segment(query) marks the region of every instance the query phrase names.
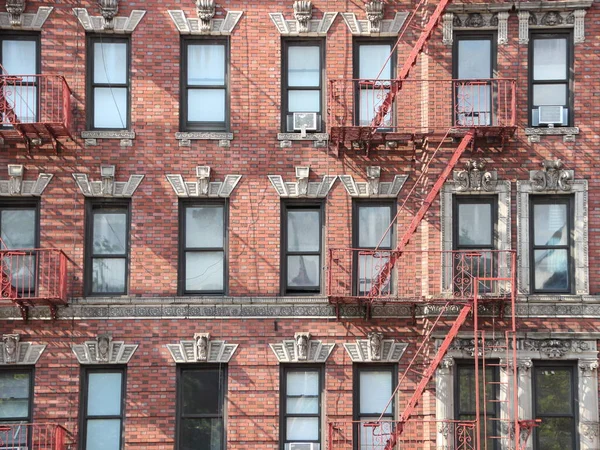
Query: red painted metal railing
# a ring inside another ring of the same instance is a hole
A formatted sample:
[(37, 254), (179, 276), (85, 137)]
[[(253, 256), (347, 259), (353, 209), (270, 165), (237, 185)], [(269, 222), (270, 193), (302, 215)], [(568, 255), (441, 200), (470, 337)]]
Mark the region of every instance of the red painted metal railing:
[[(372, 302), (399, 302), (456, 301), (473, 299), (475, 283), (478, 282), (479, 295), (483, 298), (510, 298), (515, 279), (514, 251), (486, 250), (437, 251), (391, 250), (371, 250), (348, 248), (329, 248), (327, 272), (328, 280), (327, 293), (333, 303), (346, 303), (359, 301)], [(397, 259), (390, 276), (379, 287), (376, 291), (372, 289), (392, 257)], [(476, 278), (484, 279), (477, 282)]]
[[(430, 448), (445, 448), (455, 450), (475, 450), (475, 421), (433, 420), (415, 418), (410, 422), (404, 425), (404, 430), (397, 443), (397, 448), (411, 450)], [(327, 450), (383, 450), (391, 437), (397, 425), (394, 421), (381, 421), (377, 422), (363, 421), (333, 421), (328, 424), (328, 439)]]
[(0, 449), (37, 450), (67, 450), (68, 431), (62, 426), (54, 424), (42, 424), (0, 423)]
[[(516, 80), (503, 78), (474, 80), (370, 80), (362, 79), (340, 80), (330, 80), (329, 93), (329, 112), (328, 123), (333, 142), (343, 141), (368, 140), (378, 134), (390, 137), (437, 135), (442, 135), (452, 128), (457, 135), (466, 128), (477, 128), (480, 134), (501, 134), (514, 128), (516, 123)], [(398, 84), (402, 84), (402, 89), (384, 117), (374, 126), (374, 119), (391, 90), (395, 89)]]

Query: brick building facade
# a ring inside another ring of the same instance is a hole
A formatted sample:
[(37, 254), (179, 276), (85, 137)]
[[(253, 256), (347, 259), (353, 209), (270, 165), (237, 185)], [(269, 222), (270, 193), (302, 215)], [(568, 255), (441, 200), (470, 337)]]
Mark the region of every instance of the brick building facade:
[[(484, 354), (490, 365), (480, 373), (493, 389), (485, 415), (488, 448), (514, 448), (513, 397), (518, 401), (519, 419), (542, 419), (522, 448), (600, 450), (597, 343), (600, 339), (599, 229), (600, 185), (596, 178), (598, 61), (600, 8), (590, 0), (450, 4), (386, 117), (371, 135), (363, 135), (393, 82), (358, 83), (349, 80), (396, 78), (435, 6), (415, 10), (417, 3), (385, 2), (382, 17), (375, 1), (221, 1), (160, 1), (44, 2), (31, 0), (0, 14), (1, 63), (4, 68), (0, 165), (10, 170), (0, 177), (0, 231), (3, 239), (0, 386), (0, 448), (65, 448), (48, 442), (35, 447), (35, 431), (2, 431), (3, 423), (58, 424), (67, 428), (72, 449), (383, 449), (392, 425), (380, 425), (374, 437), (349, 422), (397, 418), (422, 377), (405, 370), (414, 356), (426, 368), (455, 319), (457, 303), (427, 303), (427, 298), (449, 299), (456, 288), (456, 258), (476, 259), (491, 281), (479, 285), (482, 295), (502, 291), (502, 300), (482, 308), (481, 342), (473, 338), (474, 319), (470, 316), (436, 370), (405, 430), (403, 448), (458, 448), (458, 422), (485, 413), (476, 408), (474, 355)], [(476, 136), (438, 195), (396, 265), (390, 282), (374, 299), (369, 297), (379, 265), (383, 265), (447, 165), (463, 136), (438, 130), (477, 128)], [(513, 314), (517, 317), (515, 360), (507, 362), (500, 343)], [(386, 404), (398, 382), (400, 387), (390, 407)], [(16, 248), (59, 249), (22, 252)], [(486, 81), (458, 84), (451, 79)]]

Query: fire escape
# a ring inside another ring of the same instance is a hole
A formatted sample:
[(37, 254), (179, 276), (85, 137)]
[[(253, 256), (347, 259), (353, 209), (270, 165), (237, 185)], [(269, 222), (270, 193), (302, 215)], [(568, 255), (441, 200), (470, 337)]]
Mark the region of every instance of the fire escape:
[[(373, 79), (331, 80), (329, 87), (328, 121), (331, 145), (340, 153), (344, 148), (358, 149), (368, 154), (383, 145), (393, 149), (404, 143), (422, 141), (435, 148), (387, 231), (403, 212), (412, 217), (394, 250), (375, 249), (331, 248), (328, 257), (328, 297), (340, 313), (340, 305), (356, 303), (364, 307), (368, 318), (373, 306), (379, 304), (403, 304), (415, 311), (418, 306), (429, 312), (420, 341), (410, 352), (411, 358), (389, 403), (400, 396), (407, 401), (394, 421), (386, 422), (381, 418), (360, 422), (333, 421), (329, 423), (328, 450), (352, 449), (381, 450), (434, 448), (435, 442), (450, 450), (491, 450), (502, 443), (503, 448), (522, 450), (536, 422), (519, 420), (517, 402), (515, 297), (516, 293), (516, 256), (514, 251), (444, 251), (422, 250), (420, 239), (428, 239), (415, 234), (431, 206), (465, 150), (479, 142), (495, 141), (501, 147), (515, 133), (515, 80), (498, 78), (477, 80), (418, 79), (410, 75), (451, 0), (441, 0), (432, 13), (395, 79)], [(464, 325), (473, 341), (475, 413), (471, 420), (426, 420), (419, 416), (418, 406), (435, 373)], [(415, 20), (419, 11), (425, 15), (425, 2), (421, 1), (408, 20), (398, 41)], [(488, 376), (488, 369), (513, 375), (499, 381)], [(502, 410), (501, 416), (492, 417), (487, 411), (491, 405)], [(434, 350), (430, 347), (436, 334), (444, 336)], [(503, 315), (507, 308), (512, 312), (508, 318)], [(408, 207), (421, 203), (413, 212)], [(439, 173), (429, 170), (437, 164)], [(443, 428), (447, 437), (439, 438)], [(455, 145), (450, 156), (448, 148)]]
[(7, 450), (67, 450), (70, 446), (71, 437), (69, 432), (63, 427), (59, 425), (42, 423), (38, 424), (8, 423), (0, 424), (0, 449)]

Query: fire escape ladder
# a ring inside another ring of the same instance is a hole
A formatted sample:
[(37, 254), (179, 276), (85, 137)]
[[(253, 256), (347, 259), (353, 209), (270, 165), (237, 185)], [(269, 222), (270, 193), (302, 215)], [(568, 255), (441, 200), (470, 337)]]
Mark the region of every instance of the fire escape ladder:
[[(452, 172), (458, 161), (466, 149), (473, 140), (476, 132), (470, 128), (466, 133), (434, 185), (403, 235), (396, 250), (390, 254), (388, 261), (384, 264), (374, 280), (368, 296), (370, 302), (377, 298), (388, 283), (391, 274), (397, 260), (407, 246), (422, 220), (444, 184)], [(442, 139), (440, 146), (444, 143)]]
[[(473, 309), (473, 302), (463, 305), (457, 317), (434, 357), (429, 364), (424, 373), (420, 381), (400, 416), (396, 428), (390, 437), (385, 446), (384, 450), (393, 450), (398, 440), (398, 437), (402, 434), (404, 424), (409, 420), (412, 415), (428, 384), (431, 380), (440, 363), (446, 354), (452, 342), (457, 335), (460, 329)], [(441, 314), (446, 313), (443, 309)]]
[(441, 0), (429, 20), (407, 58), (397, 76), (395, 82), (391, 83), (390, 89), (374, 117), (371, 126), (371, 136), (375, 133), (378, 127), (382, 124), (392, 105), (398, 93), (402, 88), (402, 82), (407, 79), (413, 66), (416, 64), (418, 57), (423, 50), (426, 44), (431, 37), (440, 20), (440, 19), (446, 8), (451, 2), (451, 0)]

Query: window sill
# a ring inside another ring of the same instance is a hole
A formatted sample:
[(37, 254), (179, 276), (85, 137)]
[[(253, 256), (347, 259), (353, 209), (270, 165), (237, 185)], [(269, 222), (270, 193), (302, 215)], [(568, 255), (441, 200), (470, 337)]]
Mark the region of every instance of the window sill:
[(280, 148), (287, 148), (292, 147), (292, 141), (305, 141), (314, 142), (314, 148), (323, 148), (327, 147), (328, 143), (329, 137), (328, 133), (308, 133), (303, 137), (301, 133), (278, 133), (277, 138), (280, 142)]
[(579, 127), (556, 127), (552, 128), (546, 127), (530, 127), (525, 129), (525, 135), (528, 136), (528, 141), (531, 143), (540, 142), (542, 136), (563, 136), (563, 142), (575, 142), (575, 136), (579, 134)]
[(175, 137), (179, 142), (179, 147), (191, 147), (191, 140), (217, 140), (219, 147), (230, 147), (231, 142), (234, 138), (233, 133), (229, 132), (212, 132), (209, 131), (205, 132), (179, 132), (175, 133)]
[(98, 146), (98, 139), (115, 139), (120, 140), (120, 147), (131, 147), (135, 138), (135, 132), (126, 130), (94, 130), (92, 131), (82, 131), (81, 136), (86, 147), (94, 146)]

